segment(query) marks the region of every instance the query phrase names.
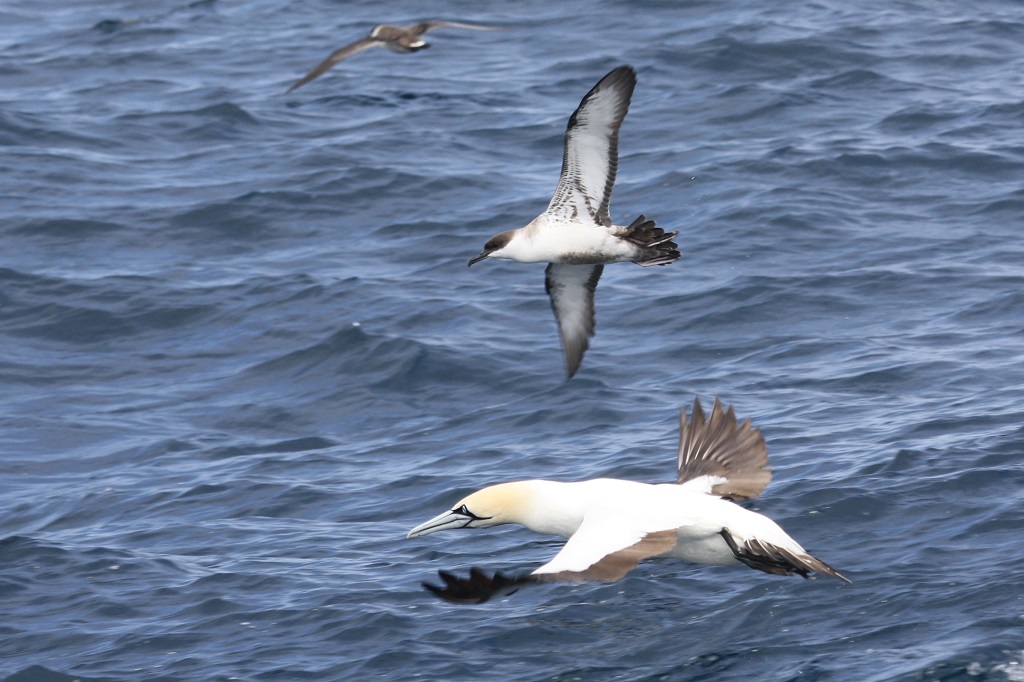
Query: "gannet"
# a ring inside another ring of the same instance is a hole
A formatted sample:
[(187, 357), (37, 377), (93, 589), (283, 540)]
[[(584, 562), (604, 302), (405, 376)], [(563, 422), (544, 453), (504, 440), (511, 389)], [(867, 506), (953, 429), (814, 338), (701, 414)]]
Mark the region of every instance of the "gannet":
[(667, 233), (642, 215), (625, 227), (614, 225), (609, 214), (610, 198), (617, 172), (619, 130), (627, 112), (636, 81), (635, 71), (630, 66), (622, 66), (610, 72), (589, 91), (569, 119), (564, 139), (563, 163), (559, 182), (546, 211), (524, 227), (499, 233), (486, 242), (483, 251), (468, 262), (469, 266), (487, 258), (504, 258), (522, 262), (547, 262), (546, 286), (559, 328), (569, 379), (576, 373), (594, 332), (594, 292), (606, 263), (629, 261), (645, 266), (670, 264), (681, 256), (673, 240), (678, 232)]
[(732, 406), (725, 411), (717, 398), (708, 420), (698, 399), (694, 401), (692, 421), (687, 419), (685, 407), (680, 411), (680, 434), (676, 484), (651, 484), (604, 478), (575, 482), (531, 480), (497, 484), (480, 490), (457, 502), (451, 509), (409, 531), (409, 538), (455, 528), (480, 528), (516, 522), (536, 532), (569, 538), (560, 551), (547, 563), (528, 574), (490, 574), (473, 567), (466, 579), (441, 570), (442, 587), (423, 582), (424, 587), (441, 598), (458, 603), (482, 603), (496, 595), (508, 595), (525, 585), (550, 582), (618, 581), (647, 557), (667, 556), (707, 565), (742, 564), (772, 574), (808, 577), (817, 572), (850, 582), (834, 568), (812, 556), (772, 520), (735, 502), (758, 497), (771, 478), (764, 438), (748, 419), (738, 427)]
[(406, 27), (383, 24), (375, 26), (367, 36), (335, 51), (303, 77), (294, 83), (286, 92), (290, 92), (315, 79), (342, 61), (371, 47), (384, 46), (396, 52), (407, 53), (421, 50), (430, 46), (421, 36), (430, 31), (442, 28), (458, 28), (476, 30), (501, 30), (497, 27), (475, 25), (446, 21), (429, 21)]

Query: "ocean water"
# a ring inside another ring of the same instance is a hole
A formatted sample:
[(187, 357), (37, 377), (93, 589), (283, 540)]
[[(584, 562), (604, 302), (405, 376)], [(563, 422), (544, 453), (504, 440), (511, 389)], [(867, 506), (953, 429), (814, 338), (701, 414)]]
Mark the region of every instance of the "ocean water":
[[(584, 3), (357, 2), (10, 0), (0, 8), (0, 678), (8, 682), (126, 680), (1024, 680), (1024, 6), (1012, 0), (782, 3), (643, 0)], [(851, 585), (652, 559), (617, 584), (546, 585), (477, 607), (451, 606), (420, 589), (440, 569), (526, 570), (550, 559), (562, 542), (515, 527), (405, 539), (406, 532), (477, 487), (507, 479), (615, 477), (657, 482), (673, 479), (679, 407), (719, 396), (766, 434), (775, 479), (754, 506), (854, 581)], [(524, 225), (545, 207), (557, 180), (565, 121), (587, 90), (610, 69), (628, 62), (640, 78), (624, 128), (612, 215), (620, 225), (642, 213), (679, 232), (683, 259), (665, 269), (610, 265), (597, 292), (597, 335), (577, 377), (567, 383), (540, 265), (467, 262), (495, 232)], [(331, 51), (380, 23), (440, 18), (502, 26), (504, 32), (436, 31), (420, 54), (367, 51), (286, 97), (286, 88)]]

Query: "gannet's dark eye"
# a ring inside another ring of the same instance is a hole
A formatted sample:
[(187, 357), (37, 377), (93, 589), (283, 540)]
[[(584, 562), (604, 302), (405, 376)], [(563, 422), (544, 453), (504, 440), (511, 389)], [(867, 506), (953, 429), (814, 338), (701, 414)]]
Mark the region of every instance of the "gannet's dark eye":
[(474, 514), (468, 509), (467, 505), (463, 504), (457, 509), (453, 510), (454, 513), (471, 518), (473, 520), (477, 520), (483, 518), (478, 516)]

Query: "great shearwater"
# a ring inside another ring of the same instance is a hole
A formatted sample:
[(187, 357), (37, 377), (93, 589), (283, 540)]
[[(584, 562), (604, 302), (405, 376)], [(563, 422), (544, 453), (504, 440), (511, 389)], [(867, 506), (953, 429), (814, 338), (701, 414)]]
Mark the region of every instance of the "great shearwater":
[(650, 484), (606, 478), (575, 482), (531, 480), (493, 485), (469, 495), (438, 516), (410, 530), (409, 538), (448, 529), (485, 527), (516, 522), (534, 531), (569, 538), (560, 551), (546, 564), (527, 574), (488, 573), (473, 567), (466, 579), (445, 571), (438, 571), (444, 585), (423, 584), (425, 588), (442, 598), (456, 603), (482, 603), (497, 595), (508, 595), (523, 586), (545, 582), (617, 581), (648, 557), (669, 556), (700, 564), (719, 565), (742, 564), (772, 574), (809, 576), (820, 573), (851, 582), (836, 570), (811, 555), (772, 520), (734, 502), (758, 497), (771, 478), (764, 438), (748, 419), (739, 427), (732, 407), (725, 409), (717, 398), (708, 419), (696, 398), (691, 419), (681, 410), (676, 484)]
[(337, 50), (330, 55), (303, 77), (294, 83), (286, 92), (290, 92), (315, 79), (342, 61), (356, 54), (372, 47), (383, 46), (400, 53), (416, 52), (430, 46), (421, 36), (430, 31), (443, 28), (458, 28), (476, 30), (501, 30), (497, 27), (484, 26), (437, 20), (420, 23), (412, 26), (403, 27), (385, 24), (376, 25), (367, 36)]
[(547, 262), (546, 286), (559, 328), (569, 379), (576, 373), (594, 332), (594, 291), (606, 263), (629, 261), (645, 266), (670, 264), (681, 256), (673, 240), (678, 232), (667, 233), (642, 215), (625, 227), (614, 225), (609, 214), (610, 198), (617, 172), (619, 130), (627, 112), (636, 81), (635, 71), (630, 66), (622, 66), (610, 72), (589, 91), (569, 119), (564, 139), (564, 154), (560, 179), (546, 211), (524, 227), (499, 233), (488, 241), (479, 255), (469, 260), (469, 265), (488, 258), (506, 258), (521, 262)]

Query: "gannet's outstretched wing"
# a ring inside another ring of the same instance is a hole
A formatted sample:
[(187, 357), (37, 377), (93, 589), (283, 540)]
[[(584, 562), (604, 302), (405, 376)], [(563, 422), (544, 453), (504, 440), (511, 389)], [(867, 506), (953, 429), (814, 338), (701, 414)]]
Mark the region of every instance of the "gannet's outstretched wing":
[(424, 587), (441, 598), (458, 603), (483, 603), (496, 596), (506, 596), (525, 586), (538, 583), (595, 581), (612, 582), (619, 580), (646, 558), (666, 553), (675, 547), (678, 533), (675, 527), (646, 532), (628, 523), (622, 523), (624, 517), (611, 514), (602, 514), (586, 520), (553, 559), (531, 573), (515, 574), (503, 574), (499, 572), (490, 575), (477, 568), (471, 569), (468, 578), (461, 578), (449, 572), (438, 571), (444, 586), (423, 583)]
[(677, 464), (677, 483), (714, 495), (736, 499), (751, 499), (757, 497), (771, 480), (771, 471), (768, 462), (765, 441), (759, 429), (751, 427), (750, 419), (738, 426), (733, 408), (724, 409), (720, 400), (716, 398), (710, 418), (706, 418), (698, 397), (694, 402), (692, 419), (687, 419), (685, 407), (680, 411), (680, 440)]

